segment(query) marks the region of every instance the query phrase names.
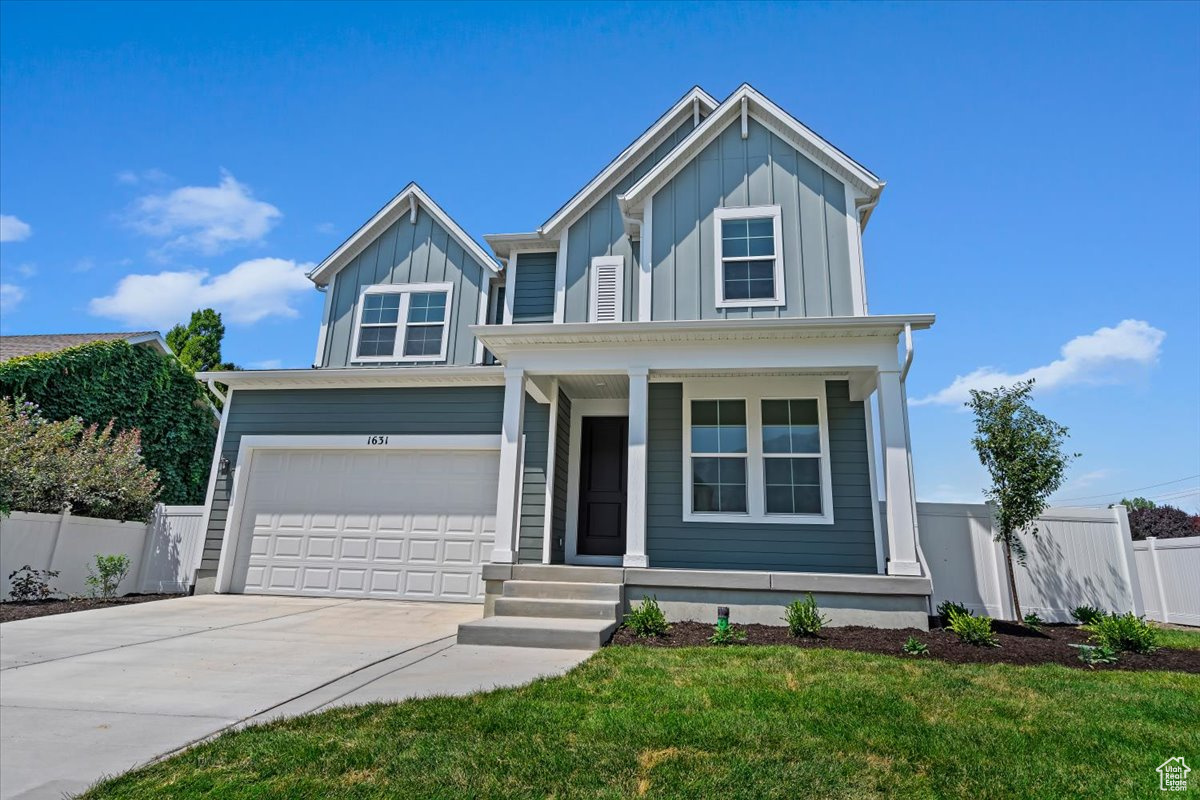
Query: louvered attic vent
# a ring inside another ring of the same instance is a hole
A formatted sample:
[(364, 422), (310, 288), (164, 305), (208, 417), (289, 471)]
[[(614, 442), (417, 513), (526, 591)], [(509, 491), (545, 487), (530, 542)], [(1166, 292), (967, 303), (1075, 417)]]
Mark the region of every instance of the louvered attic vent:
[(601, 256), (591, 260), (591, 281), (589, 297), (589, 322), (604, 322), (621, 321), (623, 316), (623, 297), (624, 259), (619, 256)]

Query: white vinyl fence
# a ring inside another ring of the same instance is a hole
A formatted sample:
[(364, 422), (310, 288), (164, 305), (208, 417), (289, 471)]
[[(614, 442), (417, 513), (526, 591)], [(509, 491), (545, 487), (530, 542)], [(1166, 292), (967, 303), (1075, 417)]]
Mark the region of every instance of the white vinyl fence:
[(1151, 538), (1133, 543), (1133, 550), (1143, 594), (1146, 616), (1167, 623), (1195, 626), (1200, 626), (1200, 536), (1168, 539)]
[[(1125, 507), (1107, 509), (1051, 508), (1038, 521), (1039, 536), (1023, 536), (1029, 554), (1025, 566), (1014, 563), (1018, 595), (1024, 613), (1034, 612), (1049, 622), (1070, 622), (1072, 608), (1087, 604), (1105, 611), (1144, 613)], [(1003, 619), (1013, 619), (1003, 548), (995, 540), (991, 513), (987, 505), (917, 503), (920, 544), (933, 581), (933, 607), (945, 600), (960, 602), (976, 612)]]
[(125, 522), (73, 516), (69, 513), (53, 514), (14, 512), (8, 517), (0, 518), (0, 598), (8, 599), (11, 586), (9, 574), (25, 565), (40, 570), (57, 570), (61, 575), (49, 581), (61, 595), (83, 595), (89, 593), (85, 580), (96, 555), (126, 554), (131, 562), (129, 575), (118, 589), (118, 593), (185, 593), (191, 584), (203, 542), (202, 519), (204, 506), (160, 506), (156, 507), (151, 523)]

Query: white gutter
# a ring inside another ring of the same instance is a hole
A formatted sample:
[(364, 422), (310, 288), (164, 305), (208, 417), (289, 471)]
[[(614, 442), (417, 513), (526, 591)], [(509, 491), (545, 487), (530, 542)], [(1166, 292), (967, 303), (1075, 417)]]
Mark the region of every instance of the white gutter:
[(216, 379), (208, 379), (206, 383), (209, 391), (215, 397), (224, 405), (227, 399), (225, 394), (221, 393), (216, 387)]
[(911, 366), (914, 354), (914, 349), (912, 335), (912, 328), (911, 323), (905, 322), (904, 326), (905, 348), (905, 358), (900, 375), (900, 380), (901, 384), (905, 383), (907, 375)]

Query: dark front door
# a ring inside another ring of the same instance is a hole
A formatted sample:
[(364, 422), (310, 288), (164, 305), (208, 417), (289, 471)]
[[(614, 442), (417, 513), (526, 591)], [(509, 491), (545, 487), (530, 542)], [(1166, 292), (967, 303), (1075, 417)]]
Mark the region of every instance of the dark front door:
[(577, 553), (581, 555), (618, 556), (625, 554), (628, 422), (626, 417), (582, 417), (579, 512), (577, 544)]

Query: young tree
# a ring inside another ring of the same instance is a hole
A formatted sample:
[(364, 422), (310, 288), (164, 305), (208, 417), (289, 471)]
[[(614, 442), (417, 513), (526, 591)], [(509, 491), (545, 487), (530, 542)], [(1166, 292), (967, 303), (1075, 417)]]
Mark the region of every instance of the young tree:
[(1025, 564), (1026, 550), (1019, 534), (1026, 531), (1035, 536), (1039, 533), (1035, 522), (1046, 507), (1049, 496), (1061, 486), (1068, 464), (1078, 455), (1064, 453), (1063, 446), (1069, 430), (1034, 409), (1029, 402), (1035, 381), (1029, 380), (991, 391), (972, 390), (968, 406), (974, 411), (976, 432), (972, 444), (992, 479), (992, 486), (984, 493), (993, 506), (997, 530), (996, 540), (1004, 544), (1010, 594), (1017, 621), (1022, 619), (1013, 567), (1014, 553), (1018, 563)]
[(166, 335), (167, 343), (180, 361), (190, 370), (194, 372), (237, 369), (235, 365), (221, 360), (221, 347), (225, 330), (220, 314), (210, 307), (193, 312), (187, 325), (179, 324), (173, 327)]
[(1130, 512), (1142, 510), (1151, 510), (1156, 508), (1157, 504), (1150, 500), (1139, 496), (1131, 499), (1123, 497), (1119, 504), (1125, 505)]

